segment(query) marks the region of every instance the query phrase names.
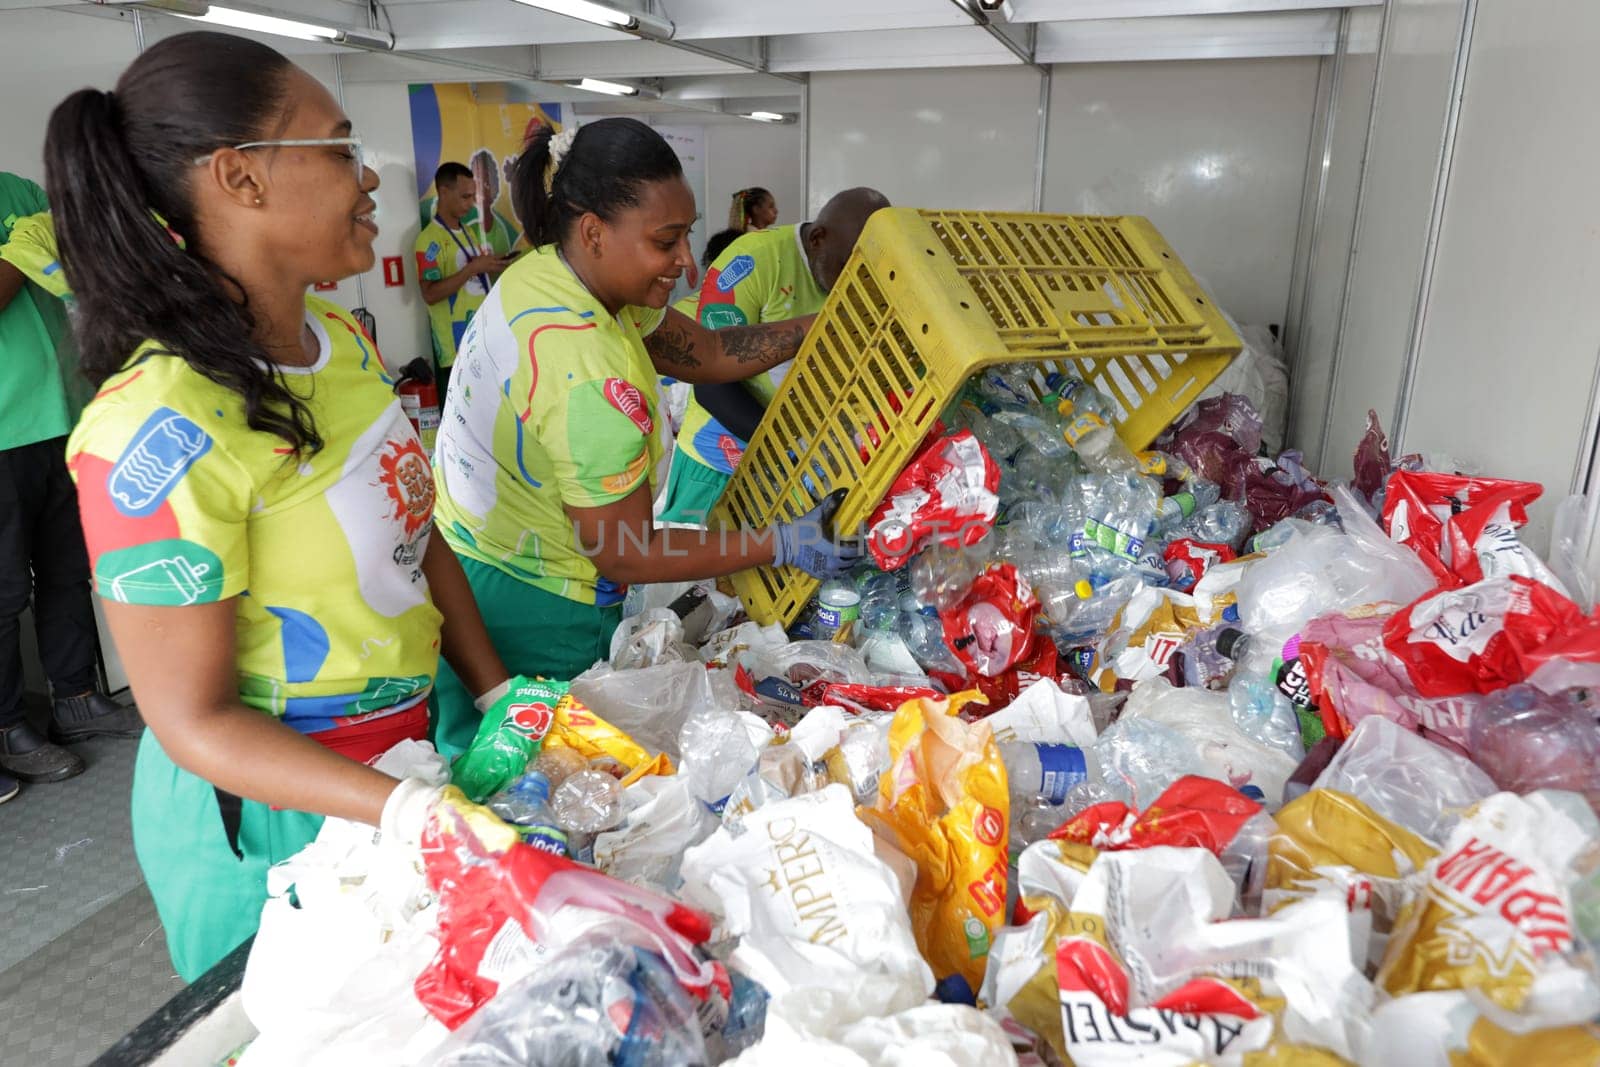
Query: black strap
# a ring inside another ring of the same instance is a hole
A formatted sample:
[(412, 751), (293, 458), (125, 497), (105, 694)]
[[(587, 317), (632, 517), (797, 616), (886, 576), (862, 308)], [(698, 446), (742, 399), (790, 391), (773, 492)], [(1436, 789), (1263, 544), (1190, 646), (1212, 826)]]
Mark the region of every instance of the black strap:
[(238, 841), (242, 822), (242, 798), (214, 786), (214, 792), (217, 800), (219, 811), (229, 847), (238, 859), (242, 862), (244, 857)]

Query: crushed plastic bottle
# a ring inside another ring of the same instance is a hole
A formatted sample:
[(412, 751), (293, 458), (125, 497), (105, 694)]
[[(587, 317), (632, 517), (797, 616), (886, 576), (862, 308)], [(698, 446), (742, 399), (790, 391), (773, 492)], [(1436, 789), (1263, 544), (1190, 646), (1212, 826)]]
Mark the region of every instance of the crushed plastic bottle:
[(943, 611), (951, 610), (964, 598), (977, 576), (979, 568), (973, 557), (964, 551), (936, 543), (928, 547), (911, 562), (911, 587), (919, 603)]
[(617, 779), (601, 771), (583, 770), (569, 777), (555, 790), (550, 802), (551, 809), (559, 825), (570, 834), (575, 833), (595, 834), (611, 829), (620, 824), (623, 815), (622, 788)]
[(590, 769), (590, 761), (576, 750), (563, 745), (543, 747), (532, 769), (544, 774), (554, 790), (558, 789), (563, 782), (572, 775)]
[(734, 789), (756, 764), (758, 753), (742, 720), (732, 712), (710, 709), (701, 709), (690, 713), (679, 734), (681, 758), (680, 772), (687, 779), (690, 790), (713, 814), (720, 815)]
[(489, 799), (486, 807), (516, 829), (525, 843), (544, 851), (566, 856), (568, 848), (567, 834), (560, 826), (549, 804), (551, 792), (549, 780), (541, 773), (534, 771), (526, 774), (502, 792)]
[(1006, 767), (1011, 801), (1012, 831), (1016, 844), (1026, 844), (1044, 838), (1067, 817), (1061, 810), (1069, 792), (1083, 783), (1101, 783), (1100, 769), (1094, 753), (1066, 744), (1007, 742), (997, 746)]
[(1198, 513), (1202, 513), (1220, 500), (1220, 488), (1214, 483), (1203, 480), (1196, 480), (1177, 493), (1162, 499), (1156, 526), (1157, 531), (1165, 532), (1173, 530), (1184, 524)]

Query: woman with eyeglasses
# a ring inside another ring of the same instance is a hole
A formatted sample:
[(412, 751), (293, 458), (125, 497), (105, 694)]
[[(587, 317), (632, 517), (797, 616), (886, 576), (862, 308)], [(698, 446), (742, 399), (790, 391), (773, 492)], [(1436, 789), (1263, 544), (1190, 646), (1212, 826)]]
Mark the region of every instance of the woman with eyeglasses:
[(454, 554), (431, 533), (434, 489), (427, 457), (399, 406), (374, 345), (345, 310), (308, 294), (313, 282), (350, 276), (373, 265), (375, 172), (365, 166), (349, 121), (324, 86), (269, 47), (235, 36), (195, 32), (160, 41), (128, 67), (113, 92), (81, 89), (51, 115), (44, 154), (64, 266), (76, 291), (81, 361), (98, 391), (68, 443), (97, 593), (149, 728), (140, 746), (133, 788), (133, 841), (180, 976), (192, 981), (254, 932), (266, 894), (266, 869), (309, 843), (326, 814), (365, 822), (413, 843), (442, 805), (465, 806), (460, 794), (419, 778), (399, 782), (365, 764), (401, 740), (427, 736), (427, 701), (441, 654), (476, 692), (493, 692), (502, 709), (520, 689), (496, 656)]

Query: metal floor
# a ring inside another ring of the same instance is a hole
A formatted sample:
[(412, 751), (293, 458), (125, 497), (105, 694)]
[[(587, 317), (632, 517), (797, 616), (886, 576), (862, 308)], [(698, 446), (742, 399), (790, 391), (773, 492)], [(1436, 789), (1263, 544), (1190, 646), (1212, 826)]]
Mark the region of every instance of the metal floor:
[(0, 1063), (71, 1067), (88, 1063), (183, 987), (171, 967), (159, 921), (133, 856), (128, 802), (137, 741), (99, 739), (74, 747), (89, 765), (86, 773), (64, 783), (24, 786), (20, 795), (0, 807)]

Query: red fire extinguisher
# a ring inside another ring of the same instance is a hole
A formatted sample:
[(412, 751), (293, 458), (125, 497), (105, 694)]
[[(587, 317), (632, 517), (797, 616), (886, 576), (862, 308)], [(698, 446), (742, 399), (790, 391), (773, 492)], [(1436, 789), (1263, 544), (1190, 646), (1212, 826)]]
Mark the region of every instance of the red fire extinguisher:
[(426, 358), (418, 357), (401, 368), (394, 387), (404, 412), (416, 431), (424, 448), (430, 455), (433, 451), (440, 422), (440, 404), (433, 371)]

